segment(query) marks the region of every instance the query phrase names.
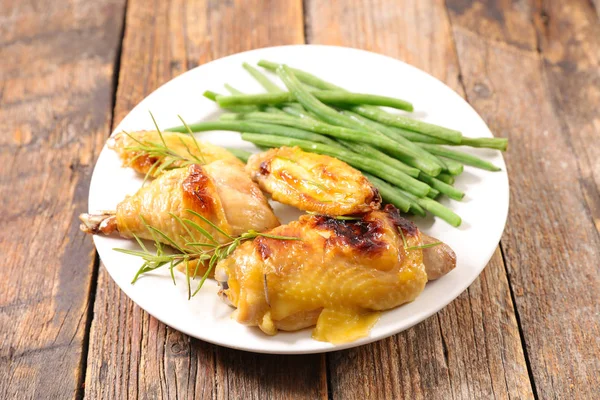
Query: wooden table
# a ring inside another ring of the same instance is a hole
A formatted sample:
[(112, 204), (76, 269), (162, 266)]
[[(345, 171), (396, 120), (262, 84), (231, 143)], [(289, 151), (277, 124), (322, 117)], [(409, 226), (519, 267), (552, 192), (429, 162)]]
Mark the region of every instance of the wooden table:
[[(600, 398), (600, 45), (599, 0), (542, 1), (406, 0), (303, 1), (217, 0), (4, 0), (0, 6), (0, 118), (3, 128), (0, 145), (0, 191), (3, 208), (0, 247), (4, 261), (0, 273), (0, 398), (238, 398), (311, 398), (354, 399), (379, 398)], [(236, 52), (270, 45), (317, 43), (363, 48), (401, 59), (436, 76), (466, 98), (499, 137), (510, 137), (511, 149), (506, 155), (511, 184), (511, 209), (502, 241), (488, 267), (468, 290), (434, 317), (394, 337), (360, 348), (323, 355), (297, 356), (268, 356), (230, 350), (192, 339), (162, 324), (133, 304), (114, 284), (99, 261), (90, 238), (79, 232), (76, 216), (87, 209), (88, 188), (94, 163), (109, 133), (129, 110), (159, 85), (193, 67)]]

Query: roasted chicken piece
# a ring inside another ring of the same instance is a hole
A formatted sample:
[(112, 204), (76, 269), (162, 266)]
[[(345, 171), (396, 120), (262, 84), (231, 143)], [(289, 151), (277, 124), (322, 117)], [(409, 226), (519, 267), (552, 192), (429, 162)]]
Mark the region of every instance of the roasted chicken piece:
[(140, 173), (145, 174), (150, 171), (150, 176), (155, 177), (163, 170), (158, 167), (165, 163), (169, 163), (168, 169), (173, 169), (191, 163), (209, 164), (218, 160), (227, 160), (234, 164), (244, 165), (234, 155), (224, 148), (205, 142), (195, 140), (191, 135), (171, 132), (162, 132), (162, 139), (157, 131), (139, 131), (135, 132), (121, 132), (110, 138), (108, 142), (108, 147), (117, 152), (125, 167), (130, 167)]
[[(225, 243), (228, 239), (214, 228), (187, 210), (192, 210), (206, 218), (230, 235), (237, 236), (249, 230), (264, 231), (278, 226), (279, 222), (259, 188), (247, 175), (238, 161), (220, 160), (204, 166), (194, 164), (187, 167), (167, 171), (151, 182), (143, 187), (134, 195), (126, 198), (117, 206), (116, 212), (96, 215), (82, 214), (80, 218), (82, 222), (81, 229), (86, 232), (95, 234), (99, 233), (110, 234), (117, 231), (123, 237), (131, 238), (135, 235), (143, 239), (154, 239), (145, 224), (150, 225), (162, 231), (175, 241), (176, 245), (187, 250), (193, 250), (185, 245), (190, 242), (207, 243), (208, 239), (194, 229), (192, 224), (196, 224), (207, 231), (220, 243)], [(161, 242), (170, 245), (168, 241), (158, 235)], [(190, 264), (191, 273), (197, 266)], [(179, 223), (176, 217), (185, 223), (186, 227)], [(203, 274), (205, 268), (199, 268), (199, 272)]]
[(327, 215), (347, 215), (367, 212), (380, 208), (381, 198), (377, 190), (361, 173), (345, 163), (332, 157), (305, 152), (297, 147), (281, 147), (251, 156), (247, 164), (246, 169), (254, 180), (258, 183), (262, 190), (270, 194), (274, 200), (305, 210)]
[[(356, 220), (344, 220), (321, 215), (302, 216), (299, 220), (273, 229), (269, 234), (297, 238), (299, 240), (281, 240), (265, 237), (259, 237), (243, 244), (229, 257), (217, 265), (215, 276), (222, 287), (220, 294), (225, 301), (237, 308), (233, 316), (242, 324), (258, 327), (270, 336), (279, 330), (296, 330), (316, 325), (313, 335), (314, 339), (336, 343), (350, 342), (366, 335), (378, 319), (379, 311), (390, 309), (414, 300), (425, 287), (430, 270), (435, 279), (455, 267), (455, 253), (444, 243), (430, 248), (419, 248), (425, 242), (436, 241), (423, 235), (413, 223), (403, 218), (395, 207), (387, 205), (384, 210), (371, 212)], [(428, 257), (430, 251), (436, 251), (436, 256)]]

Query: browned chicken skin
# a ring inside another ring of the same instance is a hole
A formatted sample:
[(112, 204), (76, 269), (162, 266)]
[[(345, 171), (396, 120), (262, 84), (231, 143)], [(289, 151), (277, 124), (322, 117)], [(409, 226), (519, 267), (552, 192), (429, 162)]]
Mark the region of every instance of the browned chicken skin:
[[(172, 132), (162, 132), (162, 139), (157, 131), (138, 131), (134, 132), (120, 132), (109, 139), (108, 147), (116, 152), (123, 162), (123, 166), (132, 168), (143, 175), (150, 171), (151, 176), (156, 177), (162, 163), (170, 162), (169, 169), (185, 166), (186, 159), (203, 164), (209, 164), (218, 160), (225, 160), (233, 164), (244, 165), (234, 155), (224, 148), (205, 142), (193, 139), (190, 135)], [(154, 145), (167, 146), (169, 154), (181, 156), (184, 160), (175, 160), (171, 157), (149, 153), (143, 150)]]
[[(429, 257), (423, 254), (432, 249), (410, 248), (423, 245), (423, 238), (416, 226), (401, 216), (395, 207), (388, 205), (384, 210), (368, 213), (359, 220), (341, 220), (320, 215), (302, 216), (300, 220), (273, 229), (269, 234), (300, 238), (295, 241), (261, 237), (243, 244), (228, 258), (218, 264), (215, 276), (223, 287), (222, 294), (226, 301), (237, 308), (234, 314), (236, 320), (243, 324), (260, 327), (266, 334), (274, 334), (279, 330), (295, 330), (316, 325), (313, 335), (316, 339), (337, 343), (351, 341), (366, 335), (378, 318), (378, 311), (390, 309), (415, 299), (423, 289), (428, 279), (427, 270), (434, 271), (435, 277), (454, 268), (454, 259)], [(424, 265), (424, 259), (445, 265)], [(407, 244), (406, 249), (398, 229), (403, 231)]]
[[(381, 199), (378, 192), (359, 171), (334, 158), (304, 152), (298, 148), (283, 147), (252, 156), (245, 171), (241, 162), (226, 150), (206, 143), (196, 143), (187, 135), (165, 132), (162, 140), (156, 131), (115, 135), (110, 146), (119, 154), (125, 165), (157, 178), (120, 203), (115, 212), (81, 215), (81, 229), (89, 233), (118, 233), (122, 236), (156, 240), (146, 225), (154, 226), (175, 240), (175, 245), (193, 252), (190, 242), (208, 242), (207, 238), (183, 226), (179, 221), (189, 221), (207, 231), (221, 244), (231, 240), (188, 210), (193, 210), (233, 237), (254, 230), (297, 240), (261, 236), (240, 245), (231, 256), (218, 263), (214, 274), (222, 288), (220, 295), (225, 301), (236, 308), (235, 319), (242, 324), (259, 327), (266, 334), (275, 334), (278, 330), (293, 331), (316, 325), (312, 335), (315, 339), (336, 343), (350, 342), (366, 335), (379, 318), (379, 313), (414, 300), (422, 291), (427, 281), (441, 277), (456, 266), (455, 253), (444, 243), (430, 248), (419, 247), (438, 241), (422, 233), (390, 204), (380, 211)], [(259, 188), (248, 176), (246, 172), (277, 201), (323, 215), (308, 215), (281, 227)], [(164, 139), (170, 151), (208, 162), (203, 166), (173, 157), (147, 154), (135, 147), (141, 143), (159, 143)], [(192, 262), (187, 266), (190, 273), (205, 274), (207, 265)], [(337, 219), (335, 215), (363, 214), (359, 219)], [(168, 162), (169, 167), (158, 173), (152, 168)]]
[(281, 147), (251, 156), (247, 163), (246, 170), (265, 192), (270, 193), (274, 200), (305, 210), (327, 215), (347, 215), (367, 212), (380, 208), (381, 198), (378, 192), (362, 174), (344, 162), (328, 156), (305, 152), (297, 147)]
[[(131, 196), (119, 203), (115, 212), (96, 215), (84, 214), (80, 216), (82, 223), (81, 229), (89, 233), (100, 233), (109, 234), (116, 231), (123, 237), (131, 238), (135, 235), (143, 239), (153, 239), (151, 232), (146, 228), (146, 223), (159, 229), (175, 240), (178, 246), (186, 249), (186, 243), (195, 242), (207, 243), (208, 239), (198, 233), (191, 237), (189, 231), (194, 232), (191, 226), (184, 228), (174, 216), (182, 220), (188, 219), (203, 228), (223, 244), (227, 238), (201, 219), (187, 210), (192, 210), (203, 216), (232, 236), (237, 236), (249, 230), (264, 231), (278, 226), (279, 222), (261, 191), (249, 178), (238, 162), (232, 163), (228, 160), (220, 160), (204, 166), (194, 165), (165, 172)], [(159, 237), (166, 245), (170, 243)]]

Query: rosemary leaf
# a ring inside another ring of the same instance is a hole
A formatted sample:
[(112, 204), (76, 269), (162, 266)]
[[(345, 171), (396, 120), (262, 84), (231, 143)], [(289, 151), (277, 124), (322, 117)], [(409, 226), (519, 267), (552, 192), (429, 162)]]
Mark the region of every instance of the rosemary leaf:
[(188, 291), (188, 300), (192, 299), (191, 298), (191, 286), (189, 272), (189, 263), (188, 259), (185, 259), (186, 280)]
[(202, 161), (201, 164), (206, 164), (206, 162), (203, 156), (201, 147), (199, 145), (194, 135), (194, 134), (190, 128), (180, 115), (178, 115), (179, 120), (180, 119), (182, 123), (185, 127), (189, 134), (192, 138), (198, 151), (199, 151), (200, 157)]
[(175, 265), (174, 266), (174, 261), (172, 258), (170, 265), (170, 274), (174, 285), (176, 285), (175, 277), (174, 274), (174, 270), (173, 272)]
[(181, 248), (173, 239), (163, 232), (157, 228), (152, 226), (148, 226), (149, 229), (155, 232), (165, 239), (170, 245), (179, 251), (183, 253), (187, 253), (187, 251), (186, 250)]
[(329, 216), (321, 214), (315, 212), (307, 211), (307, 214), (319, 216), (326, 216), (326, 217), (338, 220), (346, 220), (351, 221), (358, 220), (362, 220), (362, 217), (348, 216)]
[(210, 241), (216, 244), (220, 243), (207, 231), (195, 222), (189, 219), (185, 218), (182, 220), (190, 225), (204, 236)]
[(235, 249), (239, 246), (240, 242), (239, 240), (236, 240), (232, 242), (227, 249), (225, 253), (225, 257), (229, 256)]
[(151, 111), (149, 111), (151, 117), (159, 135), (164, 146), (167, 147), (167, 146), (161, 131)]
[(150, 253), (146, 247), (143, 243), (142, 241), (137, 235), (133, 234), (133, 236), (139, 245), (146, 253), (150, 254)]
[(274, 235), (262, 233), (257, 233), (257, 236), (259, 236), (273, 239), (284, 240), (292, 240), (294, 241), (301, 240), (301, 239), (297, 237), (285, 236)]
[(406, 239), (402, 230), (400, 227), (397, 227), (397, 229), (401, 236), (403, 244), (404, 249), (407, 249), (408, 245)]
[(416, 246), (405, 247), (406, 250), (410, 250), (423, 249), (434, 247), (439, 245), (443, 243), (439, 241), (437, 242), (432, 243)]
[(193, 242), (189, 242), (185, 244), (187, 248), (188, 247), (192, 246), (197, 247), (207, 247), (212, 248), (217, 247), (217, 245), (209, 243)]
[[(195, 236), (185, 223), (182, 221), (180, 217), (175, 214), (170, 212), (169, 214), (182, 226), (191, 238), (196, 242), (197, 240)], [(185, 240), (182, 236), (181, 238), (182, 238), (184, 242)]]
[(196, 216), (202, 220), (206, 223), (210, 225), (219, 232), (223, 235), (227, 237), (227, 238), (234, 239), (234, 238), (219, 227), (211, 221), (207, 219), (207, 218), (196, 212), (190, 209), (186, 209), (186, 211)]

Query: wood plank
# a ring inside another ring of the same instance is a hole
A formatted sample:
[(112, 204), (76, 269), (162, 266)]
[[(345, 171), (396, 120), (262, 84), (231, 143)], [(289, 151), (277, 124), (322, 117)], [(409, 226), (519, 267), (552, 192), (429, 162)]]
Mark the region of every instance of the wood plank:
[[(359, 349), (336, 353), (328, 358), (333, 397), (354, 398), (380, 397), (392, 393), (398, 398), (448, 398), (450, 392), (454, 398), (518, 397), (531, 399), (532, 393), (505, 271), (499, 250), (481, 276), (465, 293), (438, 314), (419, 325), (390, 339)], [(410, 63), (436, 76), (464, 96), (459, 77), (460, 72), (445, 7), (438, 1), (374, 1), (355, 0), (351, 2), (309, 2), (307, 9), (307, 41), (357, 47), (389, 55)]]
[(597, 143), (600, 133), (600, 116), (597, 105), (600, 100), (600, 22), (595, 14), (593, 5), (582, 0), (567, 2), (545, 1), (538, 10), (535, 26), (540, 50), (544, 63), (544, 74), (554, 103), (554, 107), (563, 122), (562, 129), (568, 131), (570, 144), (578, 156), (579, 179), (589, 209), (597, 230), (600, 231), (600, 147)]
[[(600, 291), (600, 242), (585, 192), (591, 185), (581, 185), (586, 178), (588, 156), (596, 154), (598, 132), (592, 121), (585, 120), (592, 114), (592, 105), (585, 104), (587, 93), (571, 97), (567, 94), (586, 90), (593, 95), (595, 89), (584, 86), (594, 81), (593, 65), (585, 61), (597, 60), (597, 38), (592, 38), (595, 28), (574, 28), (591, 8), (584, 2), (569, 2), (569, 7), (561, 8), (558, 2), (544, 8), (544, 15), (533, 5), (502, 4), (501, 18), (493, 18), (473, 12), (474, 5), (452, 0), (448, 2), (463, 79), (469, 100), (497, 134), (510, 136), (512, 146), (506, 157), (511, 175), (511, 209), (502, 245), (537, 393), (540, 398), (595, 398), (600, 387), (599, 376), (600, 344), (597, 339), (600, 323), (600, 310), (597, 295)], [(530, 22), (520, 32), (514, 32), (526, 46), (516, 45), (512, 37), (491, 35), (480, 26), (500, 25), (521, 26), (514, 19)], [(548, 31), (539, 30), (531, 21), (538, 18), (547, 18)], [(514, 12), (511, 7), (518, 7), (525, 15)], [(591, 149), (573, 145), (585, 142)], [(566, 98), (574, 104), (566, 107)], [(571, 47), (566, 51), (565, 42)]]
[[(266, 398), (315, 398), (327, 396), (324, 356), (289, 357), (261, 355), (226, 349), (189, 338), (157, 321), (132, 303), (120, 290), (101, 266), (91, 332), (85, 395), (90, 398)], [(302, 5), (300, 1), (281, 2), (275, 1), (218, 2), (210, 1), (156, 0), (150, 8), (144, 0), (129, 0), (115, 115), (114, 126), (146, 95), (166, 81), (192, 67), (229, 54), (260, 47), (303, 42)]]
[(85, 353), (86, 328), (89, 322), (88, 304), (92, 285), (95, 255), (92, 243), (78, 229), (77, 214), (86, 207), (88, 187), (93, 164), (110, 126), (110, 111), (113, 91), (114, 65), (120, 37), (124, 0), (113, 0), (52, 2), (8, 0), (0, 3), (0, 114), (4, 133), (0, 138), (0, 202), (3, 208), (0, 243), (3, 265), (0, 270), (0, 367), (0, 398), (72, 398), (79, 394)]

